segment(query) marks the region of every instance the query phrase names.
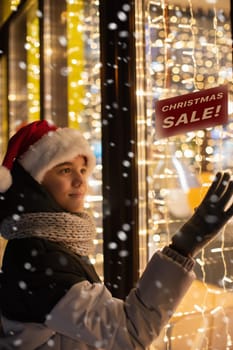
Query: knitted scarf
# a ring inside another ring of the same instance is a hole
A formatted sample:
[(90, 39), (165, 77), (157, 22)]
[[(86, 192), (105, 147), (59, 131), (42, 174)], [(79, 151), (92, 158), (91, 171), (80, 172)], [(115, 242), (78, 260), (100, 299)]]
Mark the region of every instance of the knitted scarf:
[(18, 215), (14, 215), (3, 220), (0, 226), (1, 235), (7, 240), (34, 237), (38, 237), (57, 242), (61, 242), (68, 248), (77, 254), (84, 256), (91, 254), (94, 248), (93, 241), (95, 234), (95, 226), (94, 221), (88, 213), (82, 212), (73, 214), (64, 212), (60, 213), (48, 212), (50, 213), (42, 212), (37, 213), (31, 213)]

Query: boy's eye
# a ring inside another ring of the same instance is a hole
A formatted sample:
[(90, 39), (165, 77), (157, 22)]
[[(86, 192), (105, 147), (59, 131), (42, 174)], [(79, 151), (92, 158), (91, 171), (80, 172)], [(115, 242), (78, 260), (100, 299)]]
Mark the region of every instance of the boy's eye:
[(64, 168), (60, 170), (61, 173), (66, 174), (71, 172), (71, 169), (69, 168)]
[(86, 166), (85, 168), (82, 168), (81, 171), (82, 174), (86, 174), (87, 170)]

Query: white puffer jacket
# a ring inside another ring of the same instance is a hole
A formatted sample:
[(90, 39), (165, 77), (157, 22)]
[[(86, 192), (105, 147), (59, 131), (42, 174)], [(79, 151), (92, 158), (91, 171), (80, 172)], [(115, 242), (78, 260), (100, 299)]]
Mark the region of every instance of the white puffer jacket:
[(187, 259), (182, 262), (176, 260), (182, 260), (175, 252), (171, 252), (170, 248), (166, 248), (161, 252), (156, 252), (148, 264), (135, 289), (131, 291), (125, 301), (113, 298), (108, 290), (103, 284), (84, 281), (74, 284), (52, 310), (44, 324), (15, 322), (2, 317), (2, 323), (5, 334), (0, 340), (0, 350), (6, 350), (91, 350), (95, 349), (104, 350), (139, 350), (146, 349), (153, 340), (157, 338), (162, 328), (166, 324), (194, 279), (195, 275), (190, 267), (192, 263)]

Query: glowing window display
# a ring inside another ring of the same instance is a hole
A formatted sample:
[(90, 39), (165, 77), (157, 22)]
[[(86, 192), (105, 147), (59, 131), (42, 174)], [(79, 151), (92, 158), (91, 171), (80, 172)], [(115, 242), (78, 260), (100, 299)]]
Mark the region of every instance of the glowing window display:
[[(9, 54), (6, 49), (9, 71), (7, 79), (8, 85), (4, 91), (8, 94), (9, 109), (6, 113), (8, 118), (10, 136), (21, 126), (25, 123), (39, 119), (53, 120), (57, 125), (73, 127), (81, 130), (90, 142), (97, 159), (97, 164), (93, 175), (90, 181), (90, 192), (87, 197), (86, 206), (92, 213), (96, 221), (97, 233), (95, 241), (96, 251), (92, 259), (101, 277), (103, 277), (102, 266), (103, 261), (102, 242), (102, 196), (101, 192), (102, 180), (102, 164), (100, 108), (100, 64), (99, 33), (99, 1), (93, 1), (87, 2), (83, 0), (45, 1), (27, 0), (22, 4), (18, 1), (11, 1), (11, 9), (14, 13), (14, 17), (9, 22), (9, 31), (7, 35), (9, 39)], [(2, 95), (3, 103), (7, 97)], [(1, 61), (0, 69), (5, 62)], [(10, 4), (6, 1), (7, 9)], [(4, 72), (2, 68), (0, 72)]]
[[(137, 77), (139, 152), (139, 171), (140, 177), (139, 192), (142, 199), (140, 206), (140, 269), (142, 270), (152, 253), (169, 242), (171, 236), (191, 214), (207, 190), (210, 181), (218, 169), (232, 169), (232, 47), (230, 13), (230, 2), (211, 2), (204, 1), (200, 4), (193, 0), (186, 1), (156, 1), (136, 2), (137, 58)], [(233, 320), (233, 294), (232, 254), (233, 247), (232, 222), (230, 222), (215, 241), (196, 258), (197, 281), (193, 285), (164, 332), (151, 349), (232, 349), (233, 334), (231, 324)], [(226, 84), (228, 88), (228, 103), (229, 118), (225, 125), (194, 131), (164, 139), (157, 139), (155, 124), (156, 117), (155, 108), (156, 101)], [(146, 186), (142, 180), (146, 178)], [(142, 139), (145, 132), (146, 140)]]

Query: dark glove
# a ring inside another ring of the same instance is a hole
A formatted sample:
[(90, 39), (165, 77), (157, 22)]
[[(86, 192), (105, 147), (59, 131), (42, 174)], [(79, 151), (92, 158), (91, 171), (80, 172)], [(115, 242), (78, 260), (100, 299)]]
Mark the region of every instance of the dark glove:
[(172, 238), (172, 241), (170, 247), (185, 256), (194, 256), (217, 235), (219, 231), (233, 214), (233, 205), (231, 200), (233, 193), (233, 181), (230, 180), (231, 176), (229, 172), (218, 172), (215, 178), (203, 200), (193, 215)]

